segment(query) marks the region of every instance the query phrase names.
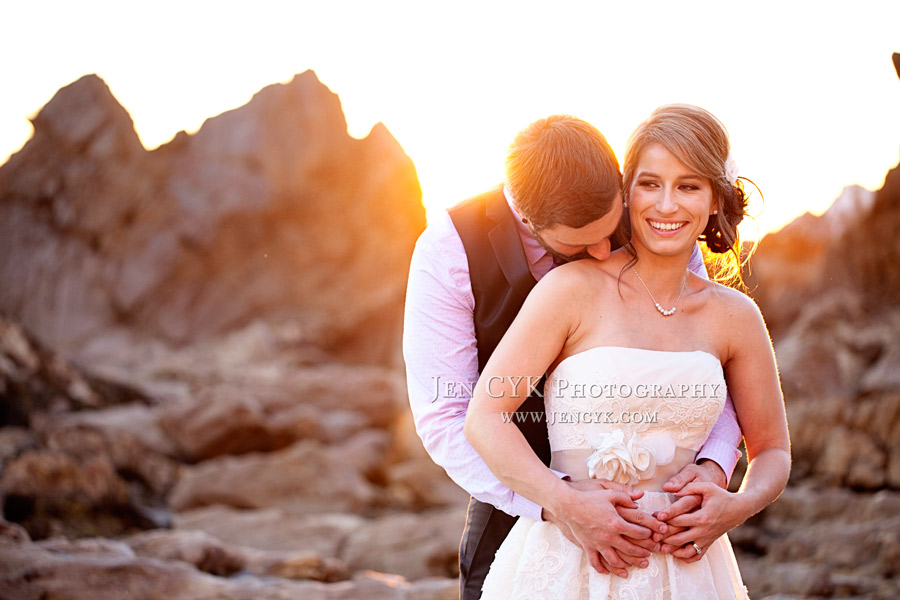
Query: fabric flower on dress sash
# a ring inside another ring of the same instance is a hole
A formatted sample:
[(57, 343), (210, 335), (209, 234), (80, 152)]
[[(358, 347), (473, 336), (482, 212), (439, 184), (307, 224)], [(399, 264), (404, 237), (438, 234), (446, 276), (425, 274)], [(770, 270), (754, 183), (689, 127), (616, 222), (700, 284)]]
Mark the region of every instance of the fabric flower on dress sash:
[(666, 465), (674, 459), (675, 442), (666, 434), (653, 434), (643, 438), (637, 434), (627, 434), (622, 430), (615, 430), (586, 436), (588, 443), (595, 449), (586, 460), (589, 476), (593, 478), (603, 478), (629, 485), (636, 485), (640, 480), (654, 478), (658, 466)]

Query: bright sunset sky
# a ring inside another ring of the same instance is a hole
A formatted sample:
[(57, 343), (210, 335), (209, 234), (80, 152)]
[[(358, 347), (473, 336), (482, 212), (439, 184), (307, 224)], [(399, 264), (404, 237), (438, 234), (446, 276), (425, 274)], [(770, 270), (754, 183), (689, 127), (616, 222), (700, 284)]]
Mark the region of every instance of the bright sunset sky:
[[(900, 2), (856, 2), (836, 8), (813, 2), (451, 2), (209, 2), (192, 0), (137, 2), (83, 0), (78, 2), (4, 2), (0, 8), (0, 163), (22, 146), (32, 132), (27, 119), (61, 87), (88, 73), (98, 73), (131, 114), (144, 145), (153, 149), (182, 129), (195, 132), (206, 118), (246, 103), (256, 90), (311, 68), (342, 99), (351, 135), (364, 136), (376, 121), (383, 121), (416, 163), (429, 212), (454, 203), (501, 180), (504, 152), (516, 131), (538, 117), (565, 112), (584, 118), (604, 132), (621, 158), (628, 133), (660, 103), (689, 102), (710, 109), (729, 127), (739, 171), (759, 183), (767, 199), (758, 221), (761, 233), (779, 227), (803, 211), (823, 212), (846, 184), (878, 188), (887, 170), (897, 164), (900, 141), (900, 84), (891, 62), (891, 52), (900, 50)], [(755, 237), (752, 225), (743, 234)]]

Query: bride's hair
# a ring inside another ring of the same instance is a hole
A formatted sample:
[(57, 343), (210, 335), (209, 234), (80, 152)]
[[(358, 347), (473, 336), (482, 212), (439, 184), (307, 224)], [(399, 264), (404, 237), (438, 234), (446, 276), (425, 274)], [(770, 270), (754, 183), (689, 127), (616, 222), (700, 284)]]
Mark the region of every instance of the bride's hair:
[[(709, 222), (699, 239), (705, 247), (704, 259), (716, 281), (739, 287), (744, 286), (741, 274), (741, 244), (737, 226), (747, 214), (748, 196), (744, 187), (744, 180), (755, 186), (749, 179), (735, 176), (730, 158), (730, 143), (726, 128), (714, 115), (702, 108), (685, 104), (672, 104), (659, 107), (635, 129), (627, 142), (624, 159), (623, 196), (626, 200), (634, 179), (636, 166), (643, 151), (651, 144), (659, 144), (675, 156), (687, 167), (710, 182), (714, 201), (718, 214), (710, 215)], [(621, 229), (621, 242), (636, 261), (636, 254), (631, 242), (632, 231), (628, 211), (624, 210)]]

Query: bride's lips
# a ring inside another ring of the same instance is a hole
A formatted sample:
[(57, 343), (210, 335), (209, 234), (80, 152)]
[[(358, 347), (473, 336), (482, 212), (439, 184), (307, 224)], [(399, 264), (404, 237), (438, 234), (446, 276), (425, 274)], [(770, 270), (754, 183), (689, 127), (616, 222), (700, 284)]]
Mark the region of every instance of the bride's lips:
[(660, 236), (669, 237), (676, 235), (677, 233), (687, 225), (687, 221), (667, 221), (652, 219), (646, 219), (646, 221), (654, 232)]

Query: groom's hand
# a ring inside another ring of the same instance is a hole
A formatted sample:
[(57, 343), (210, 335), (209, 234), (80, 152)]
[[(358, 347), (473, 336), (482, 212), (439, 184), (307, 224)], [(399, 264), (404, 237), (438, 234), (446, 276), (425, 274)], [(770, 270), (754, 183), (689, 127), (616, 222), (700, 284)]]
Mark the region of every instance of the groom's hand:
[(613, 573), (623, 578), (627, 577), (627, 569), (632, 566), (645, 567), (652, 550), (659, 547), (652, 538), (653, 533), (663, 534), (667, 533), (667, 526), (651, 516), (638, 510), (634, 501), (643, 495), (642, 491), (606, 480), (583, 480), (568, 483), (573, 493), (557, 503), (555, 510), (544, 509), (544, 518), (559, 526), (564, 535), (577, 545), (584, 549), (593, 568), (600, 573)]
[(664, 491), (676, 493), (686, 486), (688, 483), (695, 482), (699, 483), (704, 482), (712, 483), (724, 489), (727, 487), (727, 478), (722, 468), (714, 461), (706, 459), (697, 464), (689, 464), (684, 467), (668, 481), (663, 486)]
[(687, 562), (697, 561), (701, 557), (691, 545), (692, 542), (697, 544), (703, 552), (722, 535), (743, 522), (749, 515), (748, 508), (741, 503), (740, 495), (731, 493), (711, 483), (690, 483), (676, 494), (680, 496), (691, 494), (699, 495), (702, 500), (700, 509), (686, 514), (670, 518), (669, 523), (675, 532), (664, 540), (664, 546), (672, 547), (671, 554)]
[(699, 494), (681, 494), (687, 485), (693, 483), (710, 483), (723, 489), (727, 487), (727, 478), (721, 467), (713, 461), (705, 460), (700, 463), (687, 465), (667, 482), (663, 486), (664, 491), (677, 494), (681, 497), (665, 510), (654, 513), (655, 517), (669, 525), (668, 534), (664, 536), (654, 532), (653, 539), (660, 543), (660, 548), (663, 553), (670, 553), (691, 562), (700, 558), (690, 547), (686, 550), (680, 546), (682, 535), (689, 527), (680, 526), (684, 524), (683, 515), (692, 514), (706, 520), (709, 516), (700, 511), (703, 496)]
[[(712, 483), (724, 489), (727, 485), (727, 478), (721, 467), (713, 461), (705, 460), (698, 464), (688, 464), (663, 485), (663, 491), (678, 494), (690, 483)], [(662, 521), (667, 521), (673, 518), (693, 511), (701, 506), (701, 496), (692, 494), (682, 496), (666, 509), (653, 514)], [(655, 541), (663, 541), (659, 535), (654, 535)], [(676, 533), (670, 530), (669, 535)]]

